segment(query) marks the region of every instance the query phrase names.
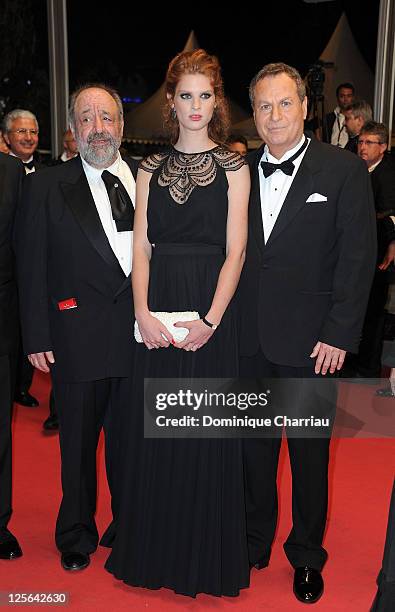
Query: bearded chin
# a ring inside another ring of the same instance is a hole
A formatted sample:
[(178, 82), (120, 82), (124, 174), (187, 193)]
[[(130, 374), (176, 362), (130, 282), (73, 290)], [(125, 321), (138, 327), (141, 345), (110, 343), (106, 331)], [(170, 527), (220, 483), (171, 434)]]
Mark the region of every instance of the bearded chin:
[(82, 142), (77, 139), (78, 148), (83, 159), (89, 164), (95, 167), (102, 168), (107, 167), (113, 163), (117, 155), (120, 144), (115, 139), (111, 138), (106, 144), (100, 147), (96, 147), (91, 143)]

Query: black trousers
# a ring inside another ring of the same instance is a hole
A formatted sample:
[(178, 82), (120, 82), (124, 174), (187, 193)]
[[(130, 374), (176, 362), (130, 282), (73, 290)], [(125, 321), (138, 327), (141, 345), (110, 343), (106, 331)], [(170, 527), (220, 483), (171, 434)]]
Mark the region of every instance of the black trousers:
[(27, 357), (23, 352), (22, 343), (20, 345), (17, 360), (17, 365), (16, 382), (15, 387), (16, 393), (21, 392), (28, 392), (31, 386), (34, 372), (34, 368), (29, 361)]
[(58, 549), (63, 552), (76, 552), (91, 553), (96, 550), (98, 543), (98, 533), (95, 521), (97, 482), (96, 453), (100, 432), (104, 427), (105, 439), (105, 457), (107, 477), (112, 500), (112, 511), (115, 522), (117, 516), (120, 461), (118, 444), (121, 424), (118, 417), (122, 403), (131, 401), (130, 378), (111, 378), (101, 380), (79, 383), (63, 383), (53, 380), (53, 390), (59, 417), (59, 432), (62, 468), (61, 468), (63, 496), (57, 520), (55, 538)]
[(49, 416), (53, 417), (57, 417), (57, 410), (55, 402), (53, 389), (51, 388), (49, 399)]
[[(292, 509), (293, 527), (283, 547), (287, 557), (293, 567), (309, 566), (321, 571), (328, 555), (322, 544), (327, 519), (328, 489), (329, 438), (301, 438), (287, 437), (292, 475)], [(268, 564), (276, 528), (278, 512), (277, 475), (281, 438), (277, 436), (272, 438), (256, 439), (245, 439), (243, 444), (244, 452), (246, 495), (247, 529), (250, 563), (262, 567)], [(268, 361), (260, 351), (254, 357), (241, 357), (240, 376), (244, 378), (314, 378), (314, 359), (310, 367), (298, 368), (274, 364)], [(333, 380), (333, 411), (335, 406), (336, 384)]]
[(0, 355), (0, 540), (3, 541), (10, 535), (7, 531), (7, 526), (11, 516), (12, 510), (12, 445), (11, 430), (12, 410), (15, 384), (16, 368), (16, 354)]
[(380, 377), (381, 369), (381, 357), (383, 346), (383, 342), (385, 319), (385, 307), (388, 296), (389, 285), (387, 275), (381, 271), (377, 271), (374, 278), (369, 298), (362, 332), (362, 336), (358, 354), (348, 356), (348, 363), (356, 368), (359, 373), (364, 376), (373, 378)]

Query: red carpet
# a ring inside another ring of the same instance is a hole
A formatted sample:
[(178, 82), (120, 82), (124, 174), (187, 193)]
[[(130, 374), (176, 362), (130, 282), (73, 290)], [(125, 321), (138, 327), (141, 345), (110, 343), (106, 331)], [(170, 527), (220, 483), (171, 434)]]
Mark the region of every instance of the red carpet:
[[(252, 570), (251, 587), (235, 599), (223, 598), (219, 599), (203, 595), (191, 600), (163, 589), (155, 592), (128, 587), (117, 581), (103, 569), (108, 550), (100, 548), (92, 557), (90, 567), (83, 572), (70, 575), (61, 568), (53, 536), (54, 525), (60, 497), (58, 435), (45, 436), (42, 432), (42, 423), (48, 412), (48, 382), (45, 376), (37, 374), (32, 390), (41, 402), (38, 410), (16, 406), (14, 433), (14, 514), (10, 527), (17, 536), (24, 551), (23, 558), (12, 562), (0, 561), (0, 591), (27, 592), (68, 592), (70, 599), (68, 607), (74, 610), (116, 610), (131, 609), (137, 611), (217, 610), (248, 611), (272, 610), (284, 612), (301, 610), (307, 607), (296, 601), (292, 593), (292, 572), (281, 548), (290, 527), (290, 478), (287, 453), (283, 452), (280, 473), (280, 519), (270, 567), (259, 572)], [(375, 578), (381, 564), (390, 494), (394, 472), (395, 439), (349, 439), (333, 441), (332, 448), (330, 510), (325, 545), (330, 555), (324, 571), (326, 591), (321, 601), (315, 605), (314, 610), (335, 612), (368, 612), (375, 592)], [(101, 533), (109, 518), (109, 500), (103, 466), (103, 448), (99, 452), (100, 479), (97, 520)], [(356, 397), (371, 397), (372, 387), (360, 387), (355, 390)], [(383, 405), (395, 417), (391, 399), (382, 399)], [(29, 606), (30, 610), (43, 607)]]

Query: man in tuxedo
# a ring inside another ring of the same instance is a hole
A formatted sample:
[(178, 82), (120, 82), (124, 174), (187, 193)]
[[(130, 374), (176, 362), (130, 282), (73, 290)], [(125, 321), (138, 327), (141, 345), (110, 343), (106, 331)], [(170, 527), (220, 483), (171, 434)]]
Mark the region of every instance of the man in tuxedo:
[[(257, 131), (265, 143), (250, 159), (252, 182), (249, 212), (249, 236), (245, 263), (239, 287), (239, 303), (241, 307), (241, 373), (242, 377), (304, 379), (332, 375), (342, 367), (346, 351), (357, 349), (375, 261), (375, 224), (371, 190), (367, 171), (358, 156), (304, 136), (303, 129), (307, 106), (304, 83), (296, 70), (284, 63), (266, 65), (251, 82), (250, 95)], [(293, 527), (283, 548), (294, 569), (294, 593), (299, 600), (308, 603), (317, 602), (323, 591), (322, 568), (328, 555), (322, 546), (327, 512), (327, 475), (330, 437), (298, 438), (290, 436), (288, 443), (292, 471), (293, 511)], [(244, 444), (245, 460), (248, 545), (251, 565), (260, 568), (268, 565), (277, 519), (277, 494), (276, 479), (281, 437), (270, 439), (247, 439)], [(307, 396), (304, 402), (295, 401), (293, 407), (302, 411), (312, 399)]]
[(390, 155), (386, 154), (388, 143), (388, 128), (383, 124), (368, 120), (361, 129), (358, 138), (358, 154), (366, 163), (371, 180), (377, 219), (377, 240), (378, 244), (377, 259), (377, 264), (368, 303), (358, 355), (350, 355), (346, 364), (345, 376), (360, 378), (379, 378), (381, 374), (381, 356), (382, 352), (385, 320), (385, 306), (388, 298), (389, 278), (385, 270), (387, 266), (380, 265), (385, 257), (390, 243), (395, 240), (394, 224), (392, 219), (395, 215), (395, 165)]
[(22, 556), (22, 552), (16, 539), (7, 527), (12, 511), (11, 501), (12, 477), (11, 420), (16, 371), (16, 363), (18, 347), (18, 306), (12, 238), (15, 214), (20, 195), (23, 173), (23, 169), (18, 161), (6, 154), (0, 153), (0, 559), (12, 559)]
[(10, 149), (10, 155), (17, 157), (21, 160), (24, 165), (26, 174), (38, 170), (42, 165), (36, 152), (39, 140), (39, 126), (36, 116), (30, 111), (23, 109), (14, 109), (5, 116), (3, 121), (4, 129), (4, 138)]
[(104, 427), (107, 476), (111, 493), (114, 521), (117, 513), (117, 442), (121, 425), (118, 420), (120, 403), (130, 401), (128, 384), (132, 369), (133, 345), (133, 313), (130, 277), (135, 188), (136, 162), (122, 159), (119, 153), (124, 123), (121, 99), (113, 89), (100, 84), (80, 88), (71, 96), (69, 121), (81, 155), (70, 161), (29, 176), (26, 182), (17, 231), (21, 313), (24, 348), (34, 366), (45, 372), (51, 371), (59, 419), (63, 497), (56, 525), (56, 544), (61, 553), (61, 563), (65, 570), (80, 570), (87, 566), (98, 543), (98, 534), (94, 518), (96, 503), (96, 451), (100, 430)]
[(60, 162), (65, 162), (70, 160), (78, 155), (78, 147), (74, 136), (70, 128), (65, 131), (63, 138), (63, 145), (64, 149), (62, 153), (59, 158)]
[[(5, 116), (4, 121), (4, 138), (9, 147), (9, 154), (21, 160), (23, 164), (26, 175), (33, 172), (37, 171), (42, 165), (36, 152), (39, 140), (39, 126), (36, 116), (30, 111), (23, 109), (14, 109)], [(18, 354), (15, 395), (14, 400), (18, 403), (24, 406), (33, 408), (39, 405), (38, 400), (29, 393), (32, 382), (34, 369), (23, 353), (21, 345)]]
[(395, 216), (395, 164), (391, 155), (387, 153), (388, 145), (388, 128), (382, 123), (368, 121), (362, 128), (359, 136), (358, 147), (358, 154), (366, 163), (371, 179), (375, 206), (378, 218), (383, 218), (389, 216)]
[(78, 149), (76, 141), (72, 132), (69, 127), (64, 133), (63, 138), (63, 152), (56, 158), (52, 159), (48, 165), (52, 166), (64, 163), (72, 159), (78, 155)]

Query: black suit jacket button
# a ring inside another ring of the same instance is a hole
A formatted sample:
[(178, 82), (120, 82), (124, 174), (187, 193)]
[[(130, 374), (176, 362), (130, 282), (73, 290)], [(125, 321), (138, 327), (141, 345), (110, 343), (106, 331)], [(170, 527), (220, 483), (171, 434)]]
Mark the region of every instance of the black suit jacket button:
[(263, 266), (263, 269), (267, 269), (270, 267), (266, 264), (263, 264), (262, 268)]
[(117, 304), (118, 301), (116, 297), (113, 301), (113, 304)]

